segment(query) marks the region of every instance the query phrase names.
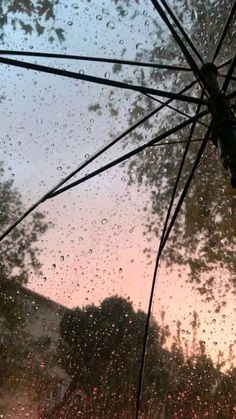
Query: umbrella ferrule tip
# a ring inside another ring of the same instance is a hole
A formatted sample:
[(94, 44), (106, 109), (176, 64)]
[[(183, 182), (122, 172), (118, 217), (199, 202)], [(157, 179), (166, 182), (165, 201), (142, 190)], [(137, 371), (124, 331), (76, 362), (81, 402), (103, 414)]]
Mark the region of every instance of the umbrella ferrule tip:
[(202, 65), (201, 70), (202, 74), (205, 76), (209, 75), (210, 74), (214, 74), (216, 77), (218, 74), (218, 70), (214, 63), (208, 62), (210, 63), (206, 63)]

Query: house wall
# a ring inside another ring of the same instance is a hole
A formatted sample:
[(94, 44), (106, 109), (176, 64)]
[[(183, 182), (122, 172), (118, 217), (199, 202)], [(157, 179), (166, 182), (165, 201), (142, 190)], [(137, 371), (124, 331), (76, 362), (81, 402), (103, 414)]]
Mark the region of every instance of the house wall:
[[(46, 363), (51, 361), (50, 357), (52, 357), (57, 347), (60, 336), (59, 329), (60, 322), (64, 313), (67, 308), (43, 296), (28, 289), (12, 283), (8, 286), (7, 283), (0, 287), (0, 293), (2, 298), (15, 299), (23, 305), (26, 315), (23, 329), (34, 342), (40, 342), (42, 349), (46, 355)], [(20, 392), (9, 395), (0, 393), (0, 418), (3, 413), (5, 418), (30, 418), (35, 419), (40, 417), (39, 412), (40, 406), (44, 405), (52, 407), (61, 400), (70, 380), (68, 376), (59, 365), (54, 365), (50, 371), (55, 379), (55, 385), (48, 393), (44, 400), (39, 403), (30, 401), (29, 398), (21, 388)], [(3, 323), (0, 316), (0, 328), (4, 328)], [(21, 343), (19, 338), (19, 348)]]

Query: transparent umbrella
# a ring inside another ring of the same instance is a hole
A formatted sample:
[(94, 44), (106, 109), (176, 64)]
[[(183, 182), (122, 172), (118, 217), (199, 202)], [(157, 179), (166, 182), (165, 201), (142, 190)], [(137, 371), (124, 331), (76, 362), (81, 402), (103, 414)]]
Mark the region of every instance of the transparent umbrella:
[[(150, 213), (158, 215), (158, 220), (149, 221), (148, 231), (158, 237), (159, 243), (156, 255), (151, 251), (154, 268), (151, 284), (145, 286), (147, 309), (141, 340), (136, 381), (128, 386), (132, 407), (134, 387), (136, 409), (120, 407), (118, 400), (112, 399), (117, 417), (153, 417), (153, 410), (164, 416), (170, 390), (166, 391), (157, 409), (155, 402), (155, 392), (149, 382), (150, 401), (143, 388), (148, 341), (155, 333), (152, 316), (153, 300), (162, 253), (171, 238), (177, 251), (167, 250), (167, 257), (179, 266), (189, 264), (192, 270), (191, 277), (200, 283), (196, 260), (201, 258), (199, 270), (207, 272), (218, 262), (226, 263), (231, 276), (235, 269), (233, 260), (234, 246), (231, 235), (222, 231), (215, 238), (210, 229), (211, 215), (205, 210), (209, 202), (209, 212), (216, 211), (217, 205), (229, 193), (221, 170), (215, 157), (217, 150), (224, 167), (229, 172), (231, 187), (236, 188), (236, 166), (235, 71), (236, 61), (234, 48), (236, 3), (226, 1), (223, 5), (216, 2), (182, 2), (171, 6), (164, 0), (141, 3), (137, 1), (121, 3), (117, 1), (100, 6), (92, 2), (72, 3), (65, 7), (56, 2), (38, 2), (37, 7), (27, 9), (27, 22), (23, 22), (24, 8), (14, 9), (14, 4), (2, 14), (8, 17), (7, 25), (20, 26), (25, 35), (32, 34), (33, 28), (41, 35), (45, 32), (52, 46), (44, 40), (41, 46), (38, 41), (27, 50), (27, 36), (23, 43), (23, 49), (19, 49), (13, 30), (11, 42), (3, 38), (3, 48), (0, 52), (0, 63), (11, 72), (11, 67), (23, 73), (16, 73), (13, 89), (21, 89), (20, 82), (28, 70), (33, 72), (33, 80), (28, 80), (38, 91), (28, 103), (31, 108), (36, 101), (36, 114), (43, 105), (42, 123), (45, 128), (42, 142), (37, 143), (34, 131), (32, 144), (27, 139), (23, 155), (16, 154), (13, 159), (22, 159), (26, 174), (24, 178), (21, 166), (17, 168), (23, 193), (31, 203), (28, 209), (17, 211), (4, 220), (0, 241), (7, 244), (6, 251), (20, 243), (19, 253), (24, 252), (23, 260), (27, 259), (27, 245), (18, 239), (24, 232), (18, 229), (38, 207), (52, 208), (54, 223), (57, 222), (55, 203), (59, 200), (67, 206), (80, 207), (83, 225), (84, 214), (79, 201), (80, 195), (73, 202), (73, 193), (82, 185), (100, 177), (104, 183), (104, 194), (111, 177), (103, 178), (118, 166), (123, 169), (128, 162), (129, 185), (148, 188), (152, 193)], [(79, 398), (78, 408), (69, 413), (64, 410), (81, 381), (81, 367), (76, 364), (67, 389), (60, 402), (51, 410), (50, 417), (58, 417), (61, 411), (65, 415), (83, 415), (88, 397), (85, 388)], [(59, 163), (56, 170), (60, 172), (67, 161), (67, 169), (55, 186), (49, 188), (49, 178), (54, 178), (51, 162), (54, 158), (53, 145), (47, 149), (47, 135), (52, 140), (56, 134), (64, 143), (59, 154)], [(72, 233), (71, 246), (75, 254), (83, 235), (78, 233), (78, 227), (65, 225), (63, 235), (64, 239)], [(218, 250), (212, 254), (203, 250), (213, 239), (214, 245), (219, 235), (227, 258), (220, 259)], [(115, 413), (106, 406), (97, 414), (96, 407), (89, 405), (87, 417), (109, 417)], [(189, 218), (188, 213), (196, 214), (194, 204), (188, 204), (195, 199), (207, 214), (204, 221)], [(31, 186), (29, 191), (24, 186), (37, 167), (37, 152), (42, 180), (38, 177), (35, 187)], [(85, 343), (98, 364), (103, 361), (96, 354), (108, 347), (99, 341), (98, 348), (93, 349), (93, 342)], [(206, 284), (197, 288), (208, 299), (214, 285), (206, 279)], [(84, 160), (73, 169), (78, 147), (86, 151)], [(93, 185), (86, 209), (93, 208), (97, 184)], [(58, 125), (58, 119), (65, 120), (59, 130), (51, 129), (54, 111), (58, 115), (53, 123)], [(35, 148), (35, 153), (29, 170), (26, 164), (29, 158), (27, 148)], [(180, 246), (180, 240), (185, 241), (192, 257), (187, 258)], [(59, 38), (65, 50), (55, 52), (55, 35)], [(203, 205), (200, 184), (210, 200)], [(110, 368), (123, 370), (111, 356)], [(7, 133), (14, 123), (11, 114), (9, 127), (6, 114), (5, 121)], [(214, 201), (212, 196), (217, 188), (224, 193)], [(94, 399), (96, 405), (96, 388), (100, 388), (101, 373), (94, 388)], [(72, 109), (76, 98), (84, 112)], [(125, 294), (126, 285), (121, 293), (116, 283), (113, 294)], [(49, 96), (51, 121), (47, 117), (49, 106), (43, 104)], [(72, 126), (79, 118), (79, 126), (70, 130), (70, 119), (72, 114)], [(54, 21), (49, 28), (42, 24), (42, 19)], [(93, 249), (91, 244), (86, 258), (89, 265)], [(100, 318), (93, 333), (104, 333), (99, 324)], [(98, 292), (100, 300), (108, 295), (101, 288)], [(213, 216), (222, 221), (223, 209)], [(104, 229), (109, 219), (102, 216), (101, 223)], [(106, 244), (113, 233), (116, 222), (105, 240)], [(40, 103), (40, 82), (45, 93)], [(67, 26), (68, 37), (60, 27), (63, 23)], [(146, 375), (153, 374), (147, 361)], [(71, 208), (62, 218), (73, 216)], [(101, 246), (101, 236), (95, 242), (95, 247)], [(5, 84), (13, 81), (6, 73)], [(122, 376), (133, 375), (125, 369)], [(76, 139), (81, 133), (83, 138), (81, 143)], [(99, 213), (105, 214), (109, 203)], [(115, 205), (120, 206), (118, 192)], [(78, 71), (78, 63), (86, 69)], [(67, 137), (60, 137), (64, 128)], [(112, 139), (104, 142), (105, 134)], [(89, 110), (89, 119), (85, 115), (85, 109)], [(28, 126), (31, 119), (25, 113)], [(67, 254), (72, 252), (67, 242)], [(148, 244), (143, 244), (149, 256)], [(124, 210), (120, 209), (121, 224)], [(69, 272), (74, 263), (68, 262)], [(93, 274), (86, 272), (87, 280)], [(9, 211), (15, 207), (10, 202)], [(41, 135), (40, 125), (36, 134)], [(60, 260), (64, 263), (64, 251)], [(99, 269), (104, 269), (104, 260)], [(69, 323), (69, 328), (78, 327)], [(48, 164), (41, 162), (44, 157)], [(10, 154), (7, 149), (7, 162)], [(11, 49), (4, 47), (8, 43)], [(47, 51), (42, 51), (47, 44)], [(52, 200), (54, 207), (49, 207)], [(115, 213), (115, 206), (110, 213)], [(47, 246), (44, 242), (44, 253)], [(120, 276), (123, 268), (119, 268)]]

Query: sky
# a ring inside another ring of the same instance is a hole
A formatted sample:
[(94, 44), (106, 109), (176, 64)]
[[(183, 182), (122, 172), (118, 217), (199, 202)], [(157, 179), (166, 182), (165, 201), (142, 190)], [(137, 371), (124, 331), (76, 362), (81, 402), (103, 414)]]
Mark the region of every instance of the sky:
[[(128, 164), (120, 165), (42, 205), (40, 209), (54, 225), (41, 239), (39, 245), (42, 249), (43, 279), (32, 274), (28, 286), (32, 289), (68, 307), (80, 306), (99, 302), (108, 296), (118, 294), (131, 299), (136, 309), (147, 310), (156, 252), (158, 245), (158, 237), (152, 233), (145, 235), (147, 214), (151, 212), (150, 191), (136, 183), (129, 185)], [(142, 100), (140, 95), (67, 79), (3, 66), (2, 73), (2, 116), (4, 123), (1, 133), (2, 141), (1, 147), (6, 176), (14, 178), (16, 186), (22, 195), (25, 206), (29, 206), (97, 149), (129, 126), (132, 113), (132, 105), (135, 100)], [(50, 47), (46, 35), (38, 38), (34, 35), (26, 37), (21, 31), (13, 32), (10, 24), (6, 29), (4, 48), (45, 51), (135, 59), (137, 54), (149, 48), (156, 30), (152, 10), (134, 4), (125, 10), (126, 20), (121, 19), (109, 5), (109, 1), (90, 5), (85, 0), (78, 3), (68, 2), (66, 7), (59, 4), (57, 12), (57, 24), (65, 29), (66, 42), (61, 45), (55, 41)], [(177, 319), (181, 321), (183, 339), (188, 339), (194, 310), (200, 315), (199, 339), (205, 340), (209, 351), (215, 359), (219, 350), (227, 351), (229, 344), (234, 344), (235, 308), (234, 300), (229, 296), (226, 307), (217, 315), (212, 304), (203, 302), (199, 294), (187, 284), (188, 270), (175, 265), (168, 267), (163, 259), (159, 270), (153, 310), (154, 317), (159, 321), (161, 310), (166, 312), (165, 321), (175, 333)], [(112, 65), (71, 62), (31, 58), (29, 61), (46, 65), (50, 62), (54, 66), (108, 78), (112, 75)], [(129, 137), (90, 165), (90, 171), (119, 156), (133, 147), (133, 139)], [(126, 67), (115, 77), (130, 79), (137, 84), (140, 70)], [(154, 128), (136, 130), (144, 136), (143, 141), (155, 135), (160, 122), (156, 117)], [(163, 59), (167, 59), (165, 45), (168, 35), (165, 30), (159, 40)], [(159, 78), (160, 87), (170, 87), (172, 80)], [(89, 107), (99, 103), (99, 112), (92, 112)], [(117, 111), (117, 115), (111, 117), (110, 103)], [(143, 252), (146, 247), (151, 247), (150, 258)], [(156, 170), (163, 170), (163, 164), (159, 163)], [(175, 50), (173, 60), (179, 59)], [(160, 117), (167, 118), (166, 111)], [(226, 273), (218, 271), (219, 276)]]

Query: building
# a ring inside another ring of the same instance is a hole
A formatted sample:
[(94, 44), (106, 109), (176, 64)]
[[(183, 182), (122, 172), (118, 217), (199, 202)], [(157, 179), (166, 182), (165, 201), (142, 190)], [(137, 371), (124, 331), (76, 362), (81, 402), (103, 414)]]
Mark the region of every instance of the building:
[[(61, 401), (69, 383), (70, 379), (60, 366), (56, 358), (57, 348), (60, 337), (59, 327), (63, 314), (67, 308), (29, 289), (11, 281), (1, 281), (0, 290), (0, 354), (1, 358), (0, 371), (2, 378), (0, 385), (0, 417), (15, 419), (29, 417), (33, 419), (40, 417), (39, 411), (52, 408), (57, 403)], [(36, 389), (38, 382), (42, 387)], [(32, 388), (27, 388), (28, 383)]]

